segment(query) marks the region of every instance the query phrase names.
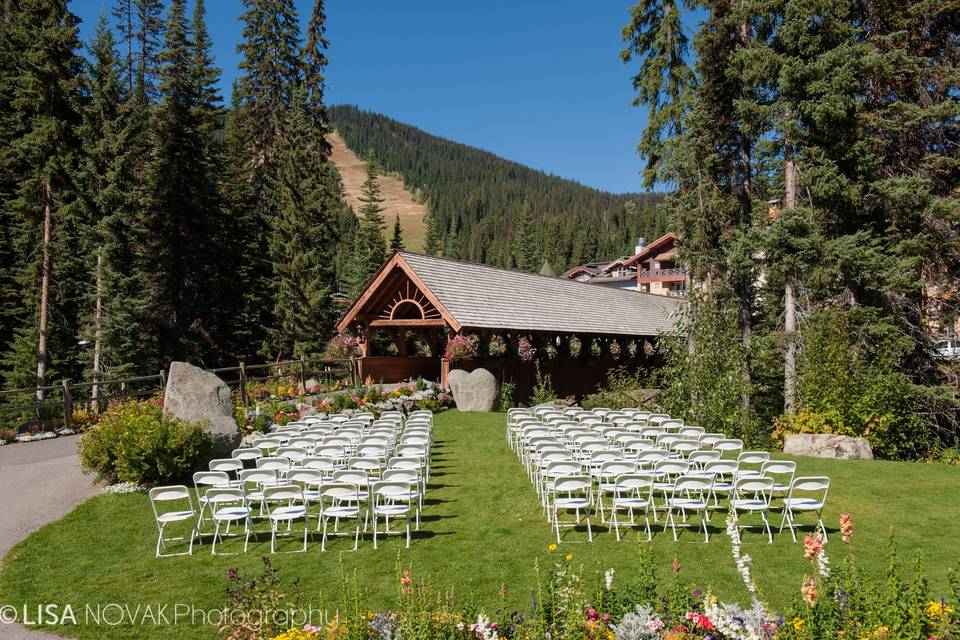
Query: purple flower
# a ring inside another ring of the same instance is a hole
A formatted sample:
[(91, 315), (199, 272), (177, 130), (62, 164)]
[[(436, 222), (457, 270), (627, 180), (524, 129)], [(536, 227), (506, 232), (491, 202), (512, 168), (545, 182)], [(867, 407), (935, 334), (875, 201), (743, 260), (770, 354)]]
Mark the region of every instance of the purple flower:
[(702, 597), (702, 591), (700, 588), (696, 588), (693, 592), (693, 597), (698, 598)]

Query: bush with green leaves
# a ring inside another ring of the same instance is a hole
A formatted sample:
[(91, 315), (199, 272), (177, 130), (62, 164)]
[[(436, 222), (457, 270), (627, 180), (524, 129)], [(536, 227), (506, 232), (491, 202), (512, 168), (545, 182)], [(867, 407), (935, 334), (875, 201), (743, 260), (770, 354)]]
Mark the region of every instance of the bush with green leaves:
[(792, 415), (778, 418), (775, 438), (787, 433), (830, 433), (867, 438), (877, 455), (884, 458), (913, 457), (924, 455), (936, 446), (933, 423), (926, 409), (926, 393), (904, 374), (902, 364), (913, 350), (913, 341), (873, 308), (850, 310), (826, 309), (813, 314), (806, 324), (798, 370), (799, 410)]
[(97, 426), (86, 432), (80, 439), (79, 453), (82, 466), (101, 480), (109, 482), (128, 482), (147, 486), (187, 480), (191, 473), (205, 464), (212, 446), (212, 439), (204, 432), (202, 424), (183, 421), (165, 414), (158, 400), (145, 400), (112, 404), (102, 416)]
[(588, 410), (598, 407), (632, 407), (649, 410), (660, 410), (655, 401), (655, 392), (648, 388), (647, 377), (642, 370), (630, 368), (626, 366), (620, 366), (610, 369), (607, 373), (607, 384), (595, 393), (587, 395), (579, 405)]

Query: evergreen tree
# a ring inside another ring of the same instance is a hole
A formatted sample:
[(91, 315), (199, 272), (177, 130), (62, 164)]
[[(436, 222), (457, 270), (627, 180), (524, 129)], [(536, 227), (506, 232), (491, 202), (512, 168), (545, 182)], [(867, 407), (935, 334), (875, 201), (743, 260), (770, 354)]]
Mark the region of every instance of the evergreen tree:
[(353, 253), (348, 266), (347, 283), (347, 293), (352, 297), (358, 295), (365, 284), (386, 260), (386, 246), (384, 238), (384, 222), (381, 192), (378, 180), (378, 166), (372, 154), (368, 152), (366, 162), (367, 176), (362, 186), (362, 193), (360, 197), (360, 224), (357, 233)]
[(301, 56), (303, 64), (303, 82), (306, 93), (306, 100), (313, 122), (312, 135), (316, 137), (317, 151), (327, 157), (330, 153), (330, 147), (327, 138), (331, 130), (328, 123), (324, 99), (326, 66), (328, 61), (326, 53), (329, 44), (325, 36), (325, 21), (324, 0), (316, 0), (307, 26), (307, 36)]
[(216, 265), (210, 263), (210, 255), (216, 255), (217, 222), (217, 201), (214, 177), (207, 153), (209, 146), (197, 114), (213, 110), (213, 105), (200, 103), (196, 72), (193, 62), (194, 51), (186, 19), (184, 0), (172, 0), (168, 14), (160, 75), (160, 100), (151, 126), (152, 152), (147, 169), (149, 200), (145, 213), (145, 234), (141, 264), (149, 310), (149, 333), (155, 345), (144, 345), (148, 354), (152, 349), (154, 366), (165, 365), (168, 359), (201, 359), (217, 351), (207, 306), (208, 287), (216, 281)]
[(635, 56), (642, 58), (641, 68), (632, 80), (636, 95), (633, 101), (634, 106), (646, 105), (648, 109), (647, 124), (638, 147), (639, 154), (647, 159), (643, 180), (645, 189), (653, 189), (658, 182), (675, 182), (679, 177), (673, 168), (672, 158), (683, 129), (682, 122), (691, 97), (690, 92), (695, 83), (694, 73), (686, 61), (689, 43), (681, 22), (680, 10), (676, 0), (642, 0), (631, 9), (631, 22), (622, 29), (622, 39), (627, 45), (620, 53), (623, 63), (631, 62)]
[(424, 243), (423, 250), (424, 254), (436, 256), (440, 254), (441, 250), (441, 235), (434, 217), (428, 213), (425, 217), (425, 222), (427, 230), (426, 237)]
[(337, 242), (336, 218), (337, 198), (329, 191), (327, 179), (328, 165), (322, 152), (314, 147), (312, 107), (308, 102), (305, 88), (297, 92), (284, 129), (290, 140), (280, 151), (277, 183), (274, 190), (278, 197), (278, 214), (274, 220), (270, 245), (271, 258), (274, 271), (274, 314), (277, 322), (271, 331), (269, 348), (273, 357), (318, 355), (322, 352), (334, 321), (331, 298), (336, 286), (334, 258)]
[(141, 94), (148, 102), (157, 98), (157, 80), (161, 64), (160, 53), (163, 43), (163, 0), (116, 0), (113, 12), (125, 51), (123, 66), (128, 95)]
[(78, 144), (74, 134), (79, 121), (81, 59), (77, 56), (77, 18), (69, 12), (63, 0), (25, 0), (4, 15), (3, 38), (6, 51), (18, 54), (4, 56), (0, 101), (7, 106), (2, 127), (4, 148), (0, 152), (8, 185), (16, 185), (4, 195), (4, 218), (12, 223), (16, 289), (20, 300), (15, 313), (10, 316), (15, 333), (4, 357), (4, 379), (9, 386), (43, 386), (55, 372), (70, 376), (75, 373), (78, 297), (73, 287), (75, 275), (65, 268), (67, 258), (80, 253), (73, 181)]
[(86, 210), (85, 257), (96, 262), (91, 279), (83, 288), (91, 294), (85, 297), (85, 339), (91, 344), (91, 351), (83, 355), (94, 379), (132, 375), (145, 370), (140, 365), (140, 329), (144, 311), (135, 264), (135, 252), (140, 235), (138, 220), (139, 208), (131, 197), (134, 180), (131, 168), (131, 152), (128, 135), (131, 131), (123, 110), (124, 81), (121, 62), (115, 50), (115, 41), (105, 16), (101, 16), (89, 48), (93, 60), (86, 67), (85, 82), (88, 99), (83, 111), (81, 138), (85, 152), (79, 171), (79, 195)]
[(404, 243), (402, 237), (402, 230), (399, 218), (399, 214), (396, 214), (392, 238), (390, 244), (390, 250), (391, 252), (404, 250)]
[(523, 271), (536, 272), (540, 263), (537, 240), (529, 203), (523, 203), (515, 225), (514, 256), (517, 268)]
[(241, 75), (234, 84), (232, 103), (224, 134), (225, 144), (221, 184), (225, 203), (225, 227), (234, 241), (235, 252), (229, 260), (234, 276), (233, 286), (227, 291), (230, 299), (226, 307), (231, 309), (236, 321), (234, 332), (241, 350), (237, 355), (251, 355), (250, 345), (268, 344), (266, 328), (272, 326), (273, 293), (270, 289), (274, 271), (267, 256), (274, 218), (277, 214), (277, 196), (272, 190), (277, 183), (277, 156), (285, 141), (284, 128), (293, 94), (300, 84), (302, 75), (301, 44), (297, 14), (292, 0), (244, 0), (242, 41), (239, 45)]

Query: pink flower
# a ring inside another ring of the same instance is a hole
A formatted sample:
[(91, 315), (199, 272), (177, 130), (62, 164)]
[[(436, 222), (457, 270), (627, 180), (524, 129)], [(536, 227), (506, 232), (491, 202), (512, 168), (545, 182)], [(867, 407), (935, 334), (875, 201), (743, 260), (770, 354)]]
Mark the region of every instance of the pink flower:
[(679, 573), (681, 569), (681, 564), (678, 558), (674, 558), (672, 565), (672, 568), (675, 573)]
[(819, 534), (815, 535), (807, 535), (804, 539), (804, 547), (806, 559), (811, 560), (820, 555), (823, 548), (823, 541)]
[(599, 615), (595, 609), (591, 607), (587, 610), (586, 614), (589, 620), (597, 620), (599, 619)]
[(648, 628), (653, 631), (656, 631), (664, 627), (663, 621), (658, 618), (652, 618), (648, 623)]
[(849, 544), (854, 528), (851, 519), (851, 515), (848, 511), (840, 515), (840, 529), (842, 541), (847, 544)]
[(811, 577), (806, 577), (804, 584), (801, 589), (804, 601), (811, 606), (815, 603), (817, 594), (815, 580)]

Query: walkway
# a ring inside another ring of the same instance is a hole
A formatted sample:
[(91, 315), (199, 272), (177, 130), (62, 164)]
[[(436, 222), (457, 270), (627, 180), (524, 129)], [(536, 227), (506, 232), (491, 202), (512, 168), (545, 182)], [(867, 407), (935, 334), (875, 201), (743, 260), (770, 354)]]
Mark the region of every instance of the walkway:
[[(4, 514), (0, 522), (0, 557), (4, 556), (15, 544), (43, 525), (63, 517), (79, 504), (99, 492), (91, 477), (82, 474), (76, 451), (78, 437), (64, 437), (35, 443), (0, 446), (0, 513)], [(5, 640), (56, 640), (57, 636), (42, 632), (29, 630), (19, 625), (4, 625), (0, 630), (0, 636)]]

